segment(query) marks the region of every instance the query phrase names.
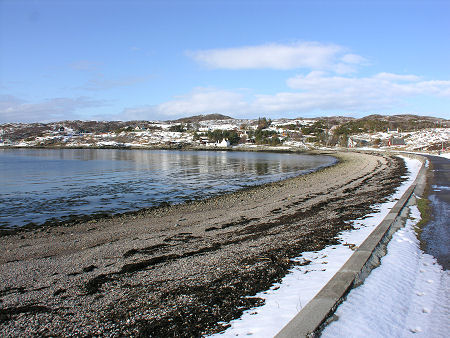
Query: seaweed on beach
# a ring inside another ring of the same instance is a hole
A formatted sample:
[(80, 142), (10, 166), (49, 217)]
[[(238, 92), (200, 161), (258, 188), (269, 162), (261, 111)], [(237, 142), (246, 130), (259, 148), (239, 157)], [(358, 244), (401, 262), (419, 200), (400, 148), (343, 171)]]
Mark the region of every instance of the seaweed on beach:
[(42, 313), (47, 313), (52, 311), (52, 309), (48, 307), (39, 305), (25, 305), (23, 306), (13, 307), (9, 307), (1, 309), (0, 310), (0, 324), (4, 322), (8, 321), (21, 314), (27, 313), (31, 314)]
[[(296, 262), (292, 260), (303, 252), (320, 250), (328, 245), (337, 243), (338, 232), (353, 227), (349, 221), (362, 217), (371, 211), (372, 206), (382, 201), (393, 192), (404, 179), (406, 168), (401, 159), (386, 157), (385, 170), (363, 173), (341, 187), (339, 192), (329, 191), (325, 195), (314, 192), (308, 195), (300, 193), (294, 198), (287, 199), (275, 207), (268, 207), (264, 216), (252, 211), (245, 215), (237, 214), (220, 221), (207, 217), (187, 228), (173, 225), (173, 219), (179, 219), (180, 215), (171, 216), (170, 229), (156, 233), (143, 221), (146, 241), (135, 237), (118, 251), (108, 250), (108, 261), (103, 263), (99, 260), (94, 266), (84, 262), (77, 270), (84, 272), (71, 279), (83, 291), (78, 294), (78, 288), (65, 288), (60, 282), (51, 292), (51, 301), (58, 305), (63, 297), (65, 304), (71, 304), (68, 308), (59, 310), (66, 320), (61, 321), (65, 331), (54, 331), (83, 336), (93, 332), (99, 335), (155, 337), (196, 337), (224, 330), (230, 320), (237, 318), (246, 310), (261, 305), (265, 302), (255, 295), (268, 289), (283, 278), (294, 265), (308, 264), (308, 261)], [(79, 317), (94, 325), (96, 331), (83, 331), (83, 327), (75, 325)], [(220, 197), (210, 201), (214, 208), (220, 208)], [(240, 203), (240, 197), (234, 199), (231, 203)], [(31, 312), (22, 314), (27, 319)], [(154, 217), (162, 217), (163, 211)], [(109, 248), (112, 240), (104, 246)]]

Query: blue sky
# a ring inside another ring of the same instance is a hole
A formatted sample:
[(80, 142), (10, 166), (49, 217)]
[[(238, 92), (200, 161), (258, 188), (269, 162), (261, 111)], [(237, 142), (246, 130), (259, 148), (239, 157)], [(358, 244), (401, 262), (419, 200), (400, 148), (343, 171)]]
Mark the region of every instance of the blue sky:
[(273, 117), (304, 117), (342, 115), (359, 117), (372, 113), (412, 113), (450, 118), (450, 1), (444, 1), (233, 1), (117, 1), (111, 0), (43, 1), (0, 0), (0, 122), (43, 122), (69, 119), (96, 120), (170, 119), (197, 114), (220, 113), (238, 118)]

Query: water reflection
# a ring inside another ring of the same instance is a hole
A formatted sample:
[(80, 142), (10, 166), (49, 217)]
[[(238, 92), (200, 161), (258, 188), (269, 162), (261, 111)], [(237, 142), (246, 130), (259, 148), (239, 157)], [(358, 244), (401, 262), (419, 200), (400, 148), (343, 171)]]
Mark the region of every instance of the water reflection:
[(0, 226), (20, 226), (30, 222), (41, 223), (51, 218), (60, 218), (70, 215), (90, 214), (98, 212), (117, 213), (157, 205), (162, 202), (179, 203), (188, 199), (203, 198), (227, 191), (231, 191), (247, 186), (283, 179), (334, 162), (332, 157), (291, 154), (199, 151), (162, 151), (140, 150), (90, 149), (57, 150), (37, 149), (1, 149), (0, 154), (0, 169), (2, 173), (0, 180)]

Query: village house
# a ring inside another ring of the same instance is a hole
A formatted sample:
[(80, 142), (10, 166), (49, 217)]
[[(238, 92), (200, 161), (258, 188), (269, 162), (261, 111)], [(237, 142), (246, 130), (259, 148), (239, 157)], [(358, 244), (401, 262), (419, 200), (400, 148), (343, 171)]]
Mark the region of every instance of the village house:
[(205, 145), (211, 147), (216, 147), (227, 148), (231, 146), (231, 145), (228, 139), (224, 139), (220, 142), (210, 142)]
[(405, 140), (402, 138), (390, 137), (388, 140), (388, 146), (402, 146), (406, 145)]
[(222, 141), (217, 144), (220, 147), (230, 147), (230, 145), (231, 145), (229, 140), (227, 139), (223, 139)]

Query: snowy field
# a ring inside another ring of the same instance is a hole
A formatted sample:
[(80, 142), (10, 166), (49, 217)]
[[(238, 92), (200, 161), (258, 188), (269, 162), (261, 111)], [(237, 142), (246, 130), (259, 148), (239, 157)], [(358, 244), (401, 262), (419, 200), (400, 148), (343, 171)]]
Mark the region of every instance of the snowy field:
[(398, 188), (396, 193), (385, 203), (376, 206), (376, 212), (368, 215), (363, 219), (352, 221), (356, 229), (342, 232), (339, 237), (341, 244), (329, 246), (320, 251), (306, 252), (293, 260), (298, 262), (311, 261), (308, 265), (294, 267), (289, 274), (284, 277), (281, 283), (273, 285), (269, 290), (255, 295), (265, 300), (265, 305), (248, 310), (240, 318), (230, 322), (231, 326), (227, 330), (211, 337), (232, 337), (250, 335), (261, 337), (273, 337), (310, 301), (345, 263), (355, 250), (368, 236), (384, 218), (397, 201), (414, 181), (422, 164), (419, 160), (402, 157), (405, 161), (408, 169), (408, 179)]
[(406, 337), (410, 336), (425, 337), (448, 337), (450, 330), (450, 299), (449, 295), (450, 285), (450, 271), (444, 271), (433, 256), (424, 253), (419, 249), (420, 244), (416, 236), (414, 226), (420, 219), (420, 213), (415, 205), (410, 210), (410, 217), (407, 221), (406, 226), (395, 233), (387, 248), (387, 255), (382, 258), (380, 266), (372, 271), (363, 284), (349, 293), (345, 302), (337, 309), (336, 314), (340, 318), (325, 328), (322, 337)]

